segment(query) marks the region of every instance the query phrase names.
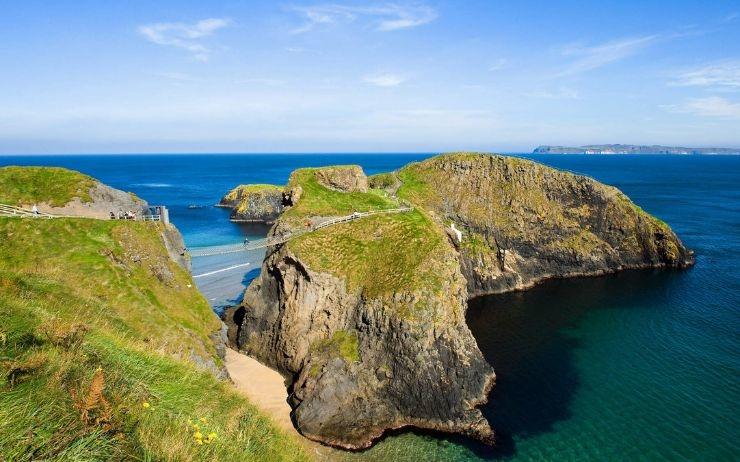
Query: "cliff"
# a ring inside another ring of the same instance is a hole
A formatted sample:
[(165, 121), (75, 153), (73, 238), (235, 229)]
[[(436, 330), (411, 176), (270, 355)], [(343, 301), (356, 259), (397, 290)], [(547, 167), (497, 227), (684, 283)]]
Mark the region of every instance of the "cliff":
[(219, 206), (233, 209), (230, 218), (233, 221), (273, 223), (277, 218), (283, 209), (283, 188), (275, 185), (261, 184), (251, 184), (249, 185), (241, 185), (233, 189), (221, 199)]
[[(292, 413), (298, 430), (309, 438), (342, 448), (366, 448), (387, 430), (409, 426), (463, 434), (492, 444), (494, 432), (476, 407), (485, 402), (496, 377), (484, 359), (464, 321), (468, 298), (476, 295), (525, 288), (546, 278), (601, 274), (626, 268), (690, 265), (694, 259), (667, 225), (643, 212), (616, 189), (592, 180), (519, 159), (477, 154), (454, 154), (439, 156), (372, 179), (369, 184), (379, 186), (364, 193), (360, 187), (337, 188), (325, 177), (337, 175), (337, 169), (301, 169), (294, 172), (286, 189), (288, 206), (270, 232), (280, 234), (313, 224), (318, 217), (331, 217), (366, 211), (396, 208), (401, 202), (414, 205), (412, 212), (372, 216), (312, 232), (269, 250), (258, 278), (247, 288), (242, 305), (226, 313), (229, 342), (282, 372), (290, 382)], [(340, 177), (357, 176), (345, 184), (365, 184), (360, 168), (342, 168)]]
[(542, 145), (534, 149), (533, 153), (566, 154), (740, 154), (740, 148), (716, 148), (714, 147), (702, 148), (675, 147), (656, 145), (636, 145), (614, 144), (606, 144), (604, 145), (588, 145), (577, 147), (554, 146)]
[(463, 233), (462, 242), (458, 244), (462, 269), (468, 282), (468, 289), (471, 296), (522, 289), (548, 278), (604, 274), (630, 268), (659, 267), (684, 267), (693, 263), (693, 258), (667, 224), (643, 211), (616, 188), (602, 184), (592, 179), (553, 169), (531, 161), (510, 157), (469, 154), (453, 154), (441, 156), (405, 167), (397, 174), (403, 183), (398, 195), (429, 211), (440, 224), (448, 225), (454, 222)]
[[(16, 461), (45, 460), (307, 460), (306, 456), (293, 439), (279, 431), (222, 378), (224, 344), (220, 322), (194, 284), (189, 272), (172, 259), (168, 247), (180, 236), (162, 237), (178, 231), (161, 223), (77, 218), (41, 219), (0, 217), (0, 430), (0, 455)], [(52, 188), (27, 182), (39, 173), (20, 170), (25, 191), (35, 190), (34, 202), (63, 204), (70, 199), (55, 192), (54, 174), (40, 176), (51, 180)], [(70, 191), (89, 191), (87, 182), (70, 186)], [(0, 189), (0, 202), (12, 199), (7, 189)]]

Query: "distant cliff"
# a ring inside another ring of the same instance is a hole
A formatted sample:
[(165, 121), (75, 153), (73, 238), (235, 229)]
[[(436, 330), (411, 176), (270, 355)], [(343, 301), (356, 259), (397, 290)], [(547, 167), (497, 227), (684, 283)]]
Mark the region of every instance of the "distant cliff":
[(674, 147), (658, 145), (650, 145), (603, 144), (601, 145), (588, 145), (577, 147), (573, 147), (542, 145), (534, 149), (533, 153), (564, 154), (740, 154), (740, 148), (715, 148), (713, 147), (703, 148)]

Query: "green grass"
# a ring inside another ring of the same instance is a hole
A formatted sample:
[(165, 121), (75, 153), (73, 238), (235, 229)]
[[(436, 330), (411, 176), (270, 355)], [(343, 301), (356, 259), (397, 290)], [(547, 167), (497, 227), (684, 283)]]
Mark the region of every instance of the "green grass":
[(387, 294), (397, 291), (425, 286), (434, 288), (439, 286), (438, 268), (440, 256), (445, 250), (445, 235), (420, 211), (405, 213), (372, 216), (348, 223), (330, 227), (294, 239), (287, 244), (314, 270), (331, 273), (346, 280), (350, 289), (362, 288), (368, 296)]
[(243, 184), (245, 185), (240, 185), (230, 191), (224, 198), (226, 200), (237, 200), (241, 195), (246, 194), (264, 192), (266, 191), (271, 192), (280, 192), (285, 188), (282, 186), (270, 184)]
[(65, 205), (76, 197), (84, 203), (91, 202), (89, 190), (97, 184), (97, 180), (78, 172), (56, 167), (22, 167), (10, 166), (0, 168), (0, 203), (12, 205), (30, 205), (38, 203), (46, 203), (52, 206), (57, 207)]
[[(304, 460), (308, 459), (292, 436), (281, 433), (230, 385), (194, 365), (193, 356), (221, 365), (208, 336), (221, 327), (207, 303), (194, 287), (190, 275), (170, 260), (160, 238), (161, 224), (80, 219), (35, 220), (0, 217), (0, 327), (0, 459), (18, 461), (43, 460)], [(200, 445), (195, 433), (203, 433)], [(209, 433), (216, 436), (207, 442)]]
[(376, 189), (381, 189), (390, 188), (396, 185), (398, 181), (396, 174), (392, 172), (386, 173), (379, 173), (368, 177), (368, 182), (370, 187)]
[(282, 214), (286, 220), (293, 220), (307, 217), (348, 215), (356, 211), (361, 212), (397, 208), (398, 204), (384, 195), (381, 191), (371, 191), (366, 193), (358, 192), (344, 192), (332, 190), (320, 184), (316, 178), (315, 172), (320, 169), (310, 168), (304, 168), (293, 171), (287, 189), (299, 186), (304, 190), (298, 203)]

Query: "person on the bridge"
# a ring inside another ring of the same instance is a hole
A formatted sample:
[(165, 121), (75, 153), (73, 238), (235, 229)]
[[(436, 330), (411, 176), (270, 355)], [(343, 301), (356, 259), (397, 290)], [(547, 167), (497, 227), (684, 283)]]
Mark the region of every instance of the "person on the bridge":
[(34, 215), (39, 215), (39, 211), (37, 206), (35, 203), (32, 207), (32, 210), (31, 210)]

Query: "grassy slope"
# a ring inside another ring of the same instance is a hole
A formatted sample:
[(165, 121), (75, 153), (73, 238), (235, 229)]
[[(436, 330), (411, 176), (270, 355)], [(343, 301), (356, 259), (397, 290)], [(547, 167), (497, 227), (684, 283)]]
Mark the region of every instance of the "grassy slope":
[[(302, 460), (306, 458), (292, 438), (281, 433), (226, 383), (195, 367), (188, 359), (192, 354), (217, 361), (208, 335), (220, 327), (205, 300), (192, 285), (190, 275), (170, 261), (159, 237), (159, 224), (78, 219), (35, 220), (0, 217), (0, 335), (0, 459), (23, 460)], [(204, 444), (198, 444), (197, 432), (202, 433)]]
[[(478, 167), (477, 171), (487, 171), (491, 155), (475, 153), (451, 153), (421, 162), (410, 164), (397, 172), (402, 184), (397, 193), (399, 197), (432, 210), (444, 209), (451, 204), (477, 229), (492, 227), (504, 238), (522, 242), (533, 241), (538, 242), (547, 236), (532, 233), (533, 225), (558, 232), (548, 234), (557, 238), (545, 243), (546, 247), (553, 250), (564, 250), (588, 256), (597, 248), (604, 248), (609, 245), (589, 229), (588, 218), (596, 211), (596, 207), (585, 205), (574, 207), (558, 197), (570, 194), (569, 187), (578, 188), (575, 176), (526, 159), (493, 155), (496, 166), (490, 177), (479, 177), (479, 188), (474, 194), (470, 183), (454, 183), (447, 180), (448, 172), (436, 167), (443, 159), (452, 157)], [(672, 231), (665, 223), (640, 209), (616, 188), (596, 183), (594, 187), (614, 199), (608, 204), (606, 213), (619, 219), (625, 228), (635, 230), (642, 219), (648, 222), (652, 228), (670, 235)], [(463, 245), (474, 253), (490, 252), (491, 244), (472, 229), (466, 229)], [(638, 252), (642, 250), (634, 234), (628, 234), (618, 246), (623, 249), (631, 248)], [(672, 242), (667, 242), (669, 254), (677, 255), (677, 250)]]
[(239, 200), (242, 195), (253, 193), (257, 193), (265, 191), (272, 192), (281, 192), (285, 187), (269, 184), (243, 184), (245, 185), (240, 185), (230, 191), (222, 200), (225, 201), (234, 201)]
[(0, 168), (0, 203), (12, 205), (26, 205), (45, 202), (52, 206), (62, 206), (78, 196), (84, 204), (91, 201), (89, 190), (98, 183), (90, 177), (81, 173), (63, 168), (51, 167), (20, 167), (10, 166)]
[[(327, 272), (346, 279), (350, 288), (363, 288), (368, 296), (376, 296), (423, 285), (436, 287), (440, 252), (444, 251), (444, 234), (421, 212), (416, 210), (409, 213), (404, 213), (372, 216), (348, 223), (329, 227), (300, 237), (289, 242), (289, 246), (314, 270)], [(296, 205), (284, 213), (286, 218), (320, 216), (344, 215), (357, 211), (379, 210), (399, 207), (398, 203), (387, 197), (384, 191), (371, 190), (367, 193), (356, 192), (348, 193), (331, 190), (318, 183), (313, 175), (314, 169), (300, 169), (292, 175), (289, 187), (300, 185), (303, 190), (303, 195)]]

